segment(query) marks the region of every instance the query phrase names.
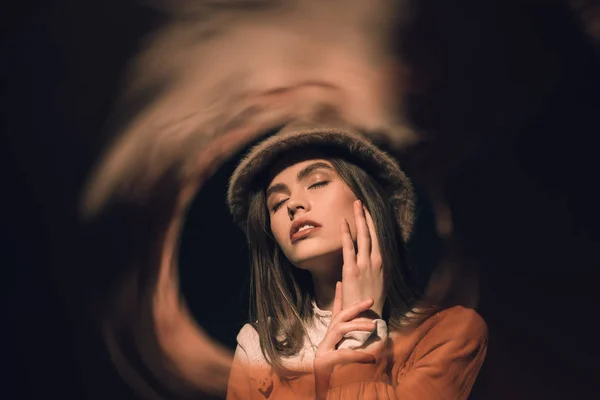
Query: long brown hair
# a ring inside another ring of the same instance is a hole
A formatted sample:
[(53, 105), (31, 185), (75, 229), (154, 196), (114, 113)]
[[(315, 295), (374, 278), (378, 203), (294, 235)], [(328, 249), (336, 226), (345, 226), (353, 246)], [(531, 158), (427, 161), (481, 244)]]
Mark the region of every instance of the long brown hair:
[[(249, 192), (249, 209), (247, 221), (247, 237), (251, 259), (250, 283), (251, 287), (250, 310), (251, 322), (259, 334), (261, 349), (269, 364), (282, 375), (290, 376), (294, 374), (282, 365), (281, 358), (295, 355), (301, 350), (306, 333), (305, 324), (312, 321), (314, 293), (310, 273), (293, 266), (282, 253), (271, 232), (265, 192), (268, 182), (268, 174), (261, 174)], [(387, 295), (382, 315), (391, 330), (399, 329), (409, 311), (414, 307), (420, 296), (410, 283), (409, 266), (407, 261), (405, 244), (388, 194), (364, 169), (333, 152), (319, 149), (322, 155), (332, 164), (340, 177), (363, 203), (371, 214), (380, 244)]]

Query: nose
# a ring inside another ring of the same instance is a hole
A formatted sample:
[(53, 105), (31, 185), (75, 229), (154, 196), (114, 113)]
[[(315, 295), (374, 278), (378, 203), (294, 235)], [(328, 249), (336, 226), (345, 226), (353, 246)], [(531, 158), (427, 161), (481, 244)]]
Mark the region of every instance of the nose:
[(306, 212), (308, 209), (308, 202), (303, 198), (298, 198), (298, 196), (293, 197), (295, 198), (290, 198), (286, 203), (286, 205), (288, 209), (288, 214), (291, 221), (294, 217), (296, 213), (300, 210), (302, 210)]

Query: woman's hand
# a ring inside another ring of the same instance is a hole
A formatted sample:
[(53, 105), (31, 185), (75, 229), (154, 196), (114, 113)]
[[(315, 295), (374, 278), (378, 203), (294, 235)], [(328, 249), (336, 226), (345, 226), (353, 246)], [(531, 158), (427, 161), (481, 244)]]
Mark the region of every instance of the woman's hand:
[(358, 199), (354, 205), (354, 210), (357, 235), (357, 244), (358, 250), (356, 252), (350, 232), (350, 228), (346, 219), (340, 225), (343, 251), (343, 262), (342, 279), (344, 287), (343, 300), (343, 310), (351, 305), (370, 298), (375, 301), (371, 308), (381, 319), (385, 299), (383, 270), (381, 253), (373, 221), (368, 211), (362, 205)]
[(365, 311), (370, 309), (373, 304), (372, 299), (363, 300), (342, 309), (342, 282), (337, 282), (336, 287), (335, 296), (332, 313), (332, 318), (325, 335), (318, 347), (315, 356), (314, 363), (316, 399), (325, 399), (329, 385), (329, 379), (334, 366), (352, 363), (376, 363), (376, 358), (371, 354), (355, 350), (345, 349), (337, 349), (337, 345), (347, 333), (355, 331), (364, 331), (371, 332), (375, 327), (374, 321), (363, 321), (353, 320), (356, 316)]

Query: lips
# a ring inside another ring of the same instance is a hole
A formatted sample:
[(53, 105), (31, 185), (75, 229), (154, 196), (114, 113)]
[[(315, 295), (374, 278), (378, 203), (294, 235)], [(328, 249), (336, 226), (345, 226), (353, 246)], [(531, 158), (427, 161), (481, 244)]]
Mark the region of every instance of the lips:
[(307, 219), (302, 219), (295, 221), (292, 225), (290, 229), (290, 238), (292, 242), (293, 242), (308, 236), (313, 232), (321, 227), (321, 224), (311, 220)]

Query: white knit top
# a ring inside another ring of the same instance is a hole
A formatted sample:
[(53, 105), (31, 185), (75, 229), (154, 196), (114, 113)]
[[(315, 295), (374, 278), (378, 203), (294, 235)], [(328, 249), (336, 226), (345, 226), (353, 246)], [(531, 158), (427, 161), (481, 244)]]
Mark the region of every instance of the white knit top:
[[(306, 325), (307, 335), (305, 335), (304, 344), (300, 351), (296, 355), (282, 359), (283, 365), (288, 369), (299, 372), (311, 373), (313, 370), (313, 363), (316, 351), (318, 346), (325, 335), (331, 319), (331, 311), (320, 310), (313, 301), (313, 306), (314, 314), (313, 323)], [(249, 324), (245, 324), (240, 331), (237, 337), (238, 344), (235, 357), (238, 357), (254, 366), (268, 367), (268, 364), (261, 351), (258, 332)], [(376, 328), (371, 332), (352, 332), (346, 335), (338, 347), (340, 348), (357, 349), (364, 345), (369, 338), (378, 338), (385, 341), (388, 335), (387, 326), (384, 320), (378, 319), (376, 322)]]

